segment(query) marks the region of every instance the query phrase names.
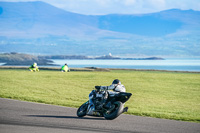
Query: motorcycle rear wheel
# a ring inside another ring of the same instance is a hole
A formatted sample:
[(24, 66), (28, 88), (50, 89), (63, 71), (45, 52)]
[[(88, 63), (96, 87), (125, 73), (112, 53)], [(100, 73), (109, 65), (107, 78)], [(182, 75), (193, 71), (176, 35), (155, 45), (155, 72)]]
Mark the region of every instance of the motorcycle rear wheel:
[(82, 117), (86, 115), (87, 114), (88, 102), (87, 102), (83, 104), (78, 108), (77, 113), (78, 118), (79, 117)]
[(105, 119), (110, 120), (112, 120), (119, 116), (122, 112), (123, 113), (124, 104), (121, 102), (119, 101), (114, 102), (113, 105), (116, 106), (112, 109), (107, 111), (103, 114)]

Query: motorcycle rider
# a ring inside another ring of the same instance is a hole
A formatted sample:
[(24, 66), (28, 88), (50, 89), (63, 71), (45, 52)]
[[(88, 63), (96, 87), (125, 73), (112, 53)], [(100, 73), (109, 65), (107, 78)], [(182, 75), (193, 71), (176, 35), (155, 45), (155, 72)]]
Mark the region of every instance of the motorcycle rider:
[[(109, 95), (112, 96), (113, 96), (119, 93), (120, 92), (126, 92), (125, 86), (122, 83), (121, 85), (121, 81), (119, 79), (115, 79), (110, 86), (96, 86), (94, 87), (98, 90), (111, 90), (113, 91), (108, 91)], [(96, 90), (92, 90), (92, 91), (89, 95), (89, 105), (87, 110), (87, 114), (89, 115), (93, 115), (93, 113), (95, 110), (95, 106), (93, 102), (97, 92)], [(107, 101), (108, 95), (105, 94), (101, 96), (103, 96), (103, 101), (102, 105), (106, 108), (109, 108), (110, 104), (111, 103), (106, 103)]]
[(34, 62), (34, 64), (29, 67), (29, 69), (32, 73), (33, 72), (39, 71), (39, 69), (36, 62)]
[(61, 72), (69, 72), (70, 71), (68, 65), (66, 63), (65, 65), (61, 67)]

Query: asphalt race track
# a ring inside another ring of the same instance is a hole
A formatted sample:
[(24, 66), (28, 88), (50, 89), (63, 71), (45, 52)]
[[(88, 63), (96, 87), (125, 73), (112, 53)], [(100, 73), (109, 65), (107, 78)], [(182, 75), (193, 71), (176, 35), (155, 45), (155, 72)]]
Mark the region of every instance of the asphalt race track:
[(152, 118), (127, 115), (123, 114), (114, 120), (106, 120), (101, 117), (91, 117), (87, 116), (79, 119), (76, 115), (76, 108), (71, 108), (42, 104), (13, 100), (0, 98), (0, 133), (51, 133), (49, 132), (56, 133), (86, 133), (109, 132), (132, 133), (143, 133), (147, 132), (158, 133), (200, 133), (200, 124), (198, 123), (185, 122), (170, 120)]

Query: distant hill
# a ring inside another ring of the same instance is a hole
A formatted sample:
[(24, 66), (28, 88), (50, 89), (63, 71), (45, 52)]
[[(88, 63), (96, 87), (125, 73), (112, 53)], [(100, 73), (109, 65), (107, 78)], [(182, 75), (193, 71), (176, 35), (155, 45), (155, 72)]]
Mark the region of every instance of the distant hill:
[(57, 55), (94, 55), (92, 56), (100, 55), (104, 55), (111, 52), (113, 55), (134, 56), (200, 56), (200, 43), (199, 39), (200, 33), (200, 12), (192, 10), (184, 10), (174, 9), (148, 14), (121, 14), (99, 15), (83, 15), (65, 11), (43, 2), (0, 2), (0, 52), (10, 52), (14, 51), (16, 52), (27, 53)]
[(48, 64), (52, 63), (52, 61), (45, 59), (39, 58), (36, 56), (31, 55), (27, 54), (17, 53), (11, 52), (13, 53), (8, 53), (0, 54), (0, 63), (5, 63), (5, 65), (31, 65), (35, 62), (39, 65), (50, 65)]

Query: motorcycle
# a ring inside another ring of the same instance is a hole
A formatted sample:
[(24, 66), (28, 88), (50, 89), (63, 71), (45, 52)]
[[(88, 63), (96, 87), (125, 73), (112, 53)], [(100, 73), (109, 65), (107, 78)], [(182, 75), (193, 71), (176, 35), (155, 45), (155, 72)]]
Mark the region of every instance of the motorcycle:
[[(103, 117), (108, 120), (112, 120), (116, 118), (121, 114), (128, 111), (128, 107), (124, 107), (125, 102), (128, 101), (132, 94), (131, 93), (123, 92), (119, 92), (119, 93), (114, 95), (110, 94), (109, 93), (107, 89), (101, 90), (97, 88), (100, 88), (95, 86), (96, 90), (94, 90), (95, 94), (93, 100), (94, 107), (95, 107), (92, 114), (88, 114), (88, 112), (89, 100), (80, 106), (77, 111), (77, 116), (79, 117), (83, 117), (87, 115), (102, 117)], [(106, 99), (106, 104), (105, 101), (105, 97)]]

